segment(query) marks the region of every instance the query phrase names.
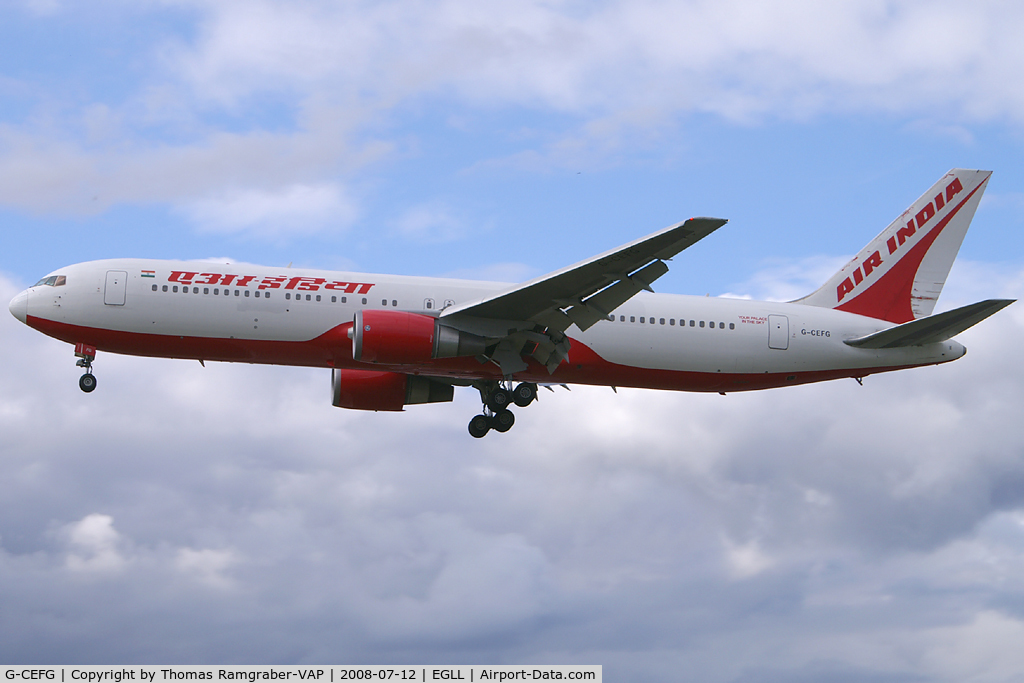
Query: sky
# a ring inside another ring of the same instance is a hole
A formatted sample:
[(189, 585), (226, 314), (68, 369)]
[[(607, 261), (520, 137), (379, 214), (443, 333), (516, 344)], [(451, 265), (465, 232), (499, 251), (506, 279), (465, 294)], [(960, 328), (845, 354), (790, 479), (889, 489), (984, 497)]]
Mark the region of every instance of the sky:
[[(1024, 311), (1018, 303), (959, 336), (970, 352), (956, 363), (848, 381), (724, 396), (582, 387), (543, 393), (507, 434), (471, 439), (465, 425), (480, 406), (474, 392), (391, 415), (332, 408), (325, 371), (99, 355), (95, 393), (79, 392), (72, 348), (0, 315), (0, 663), (112, 663), (602, 663), (607, 680), (796, 681), (1016, 681), (1024, 677)], [(243, 262), (516, 282), (538, 276), (693, 216), (727, 217), (731, 223), (674, 259), (656, 291), (790, 300), (812, 291), (953, 166), (995, 171), (936, 310), (1024, 294), (1024, 44), (1024, 6), (1014, 2), (733, 0), (566, 2), (178, 0), (0, 0), (0, 300), (69, 263), (101, 258), (228, 258)]]

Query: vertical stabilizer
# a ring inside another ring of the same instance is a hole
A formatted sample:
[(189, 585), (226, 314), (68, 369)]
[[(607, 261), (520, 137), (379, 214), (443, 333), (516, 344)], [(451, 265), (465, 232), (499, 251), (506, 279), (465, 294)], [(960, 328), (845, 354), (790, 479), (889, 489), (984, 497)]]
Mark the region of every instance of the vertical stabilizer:
[(903, 323), (931, 315), (946, 278), (977, 208), (990, 176), (991, 171), (952, 169), (816, 292), (795, 302), (809, 305), (832, 308), (897, 323)]

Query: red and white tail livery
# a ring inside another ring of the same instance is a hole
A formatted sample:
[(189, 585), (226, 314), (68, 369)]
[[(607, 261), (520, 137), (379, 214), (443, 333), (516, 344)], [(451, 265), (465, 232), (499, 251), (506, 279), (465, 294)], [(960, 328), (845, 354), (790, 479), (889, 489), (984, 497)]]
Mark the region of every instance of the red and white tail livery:
[(669, 270), (666, 262), (727, 223), (722, 219), (696, 217), (586, 260), (522, 284), (282, 268), (233, 263), (116, 259), (81, 263), (56, 270), (10, 301), (11, 314), (35, 329), (74, 345), (84, 392), (96, 389), (93, 361), (99, 351), (146, 356), (323, 367), (331, 370), (332, 403), (341, 408), (402, 411), (406, 405), (451, 401), (456, 387), (474, 387), (484, 407), (468, 424), (473, 437), (509, 430), (515, 422), (512, 406), (525, 407), (536, 399), (538, 385), (568, 383), (727, 393), (846, 378), (956, 360), (967, 350), (951, 338), (1009, 304), (1012, 300), (987, 300), (933, 316), (934, 306), (992, 173), (954, 168), (817, 291), (794, 302), (784, 303), (652, 293), (652, 283)]
[(902, 323), (931, 315), (946, 278), (972, 220), (991, 175), (989, 171), (954, 169), (944, 176), (815, 293), (797, 301), (805, 304), (832, 308), (897, 323)]

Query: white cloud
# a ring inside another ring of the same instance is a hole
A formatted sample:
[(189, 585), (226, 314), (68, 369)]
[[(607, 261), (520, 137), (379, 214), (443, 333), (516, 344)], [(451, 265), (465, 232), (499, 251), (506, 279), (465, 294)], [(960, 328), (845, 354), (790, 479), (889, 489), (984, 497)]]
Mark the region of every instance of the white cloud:
[(61, 4), (60, 0), (24, 0), (25, 7), (31, 12), (43, 16), (55, 14), (61, 10)]
[(249, 225), (273, 229), (260, 221), (281, 220), (290, 228), (308, 232), (310, 220), (320, 227), (336, 212), (340, 221), (349, 223), (355, 216), (354, 202), (341, 182), (332, 179), (310, 182), (301, 179), (337, 172), (338, 156), (345, 156), (343, 171), (347, 173), (362, 168), (387, 153), (387, 146), (371, 142), (359, 149), (352, 149), (337, 131), (326, 132), (219, 134), (198, 141), (174, 146), (122, 141), (117, 146), (95, 150), (51, 135), (28, 133), (0, 125), (0, 203), (37, 213), (82, 214), (98, 213), (114, 205), (159, 202), (182, 208), (222, 230), (236, 230)]
[(218, 588), (226, 588), (232, 585), (230, 579), (225, 576), (224, 572), (237, 561), (232, 551), (207, 549), (197, 550), (190, 548), (179, 548), (175, 560), (175, 565), (178, 570), (186, 574), (193, 576), (202, 583)]
[(108, 515), (93, 513), (76, 522), (65, 527), (64, 532), (67, 537), (70, 550), (66, 560), (68, 568), (75, 572), (94, 572), (98, 573), (117, 572), (124, 567), (126, 560), (118, 549), (121, 540), (120, 535), (113, 527), (113, 518)]
[(796, 0), (768, 5), (751, 1), (670, 3), (659, 0), (579, 6), (534, 2), (484, 10), (471, 3), (451, 0), (440, 3), (411, 2), (340, 6), (318, 3), (210, 3), (196, 44), (181, 47), (176, 66), (197, 92), (224, 102), (275, 89), (304, 92), (330, 85), (347, 97), (361, 88), (391, 100), (452, 88), (468, 102), (529, 105), (571, 111), (655, 108), (670, 111), (710, 111), (740, 120), (767, 115), (802, 116), (828, 111), (872, 110), (927, 113), (937, 106), (958, 108), (957, 114), (971, 118), (1007, 117), (1024, 120), (1024, 101), (1008, 77), (1024, 62), (1024, 53), (1013, 38), (1023, 17), (1016, 7), (997, 2), (967, 5), (950, 2), (879, 3), (843, 2), (825, 4)]
[(1008, 682), (1019, 680), (1024, 667), (1024, 654), (1018, 645), (1024, 641), (1024, 622), (993, 610), (985, 610), (978, 613), (970, 624), (936, 629), (930, 633), (931, 646), (924, 657), (933, 675), (946, 680)]
[(463, 238), (468, 231), (463, 220), (457, 217), (451, 208), (441, 203), (433, 202), (412, 207), (404, 212), (398, 219), (396, 225), (397, 231), (402, 237), (422, 243), (440, 243), (454, 241)]
[(742, 544), (738, 544), (726, 538), (722, 540), (725, 546), (727, 564), (733, 576), (738, 579), (747, 579), (755, 576), (771, 567), (774, 562), (761, 549), (756, 539)]
[(844, 265), (848, 262), (850, 256), (814, 256), (795, 260), (773, 259), (765, 263), (763, 267), (743, 282), (732, 285), (736, 291), (723, 294), (728, 297), (752, 298), (765, 301), (791, 301), (807, 295), (815, 291)]
[(231, 233), (249, 231), (263, 235), (308, 234), (327, 229), (344, 230), (356, 219), (357, 209), (343, 188), (335, 184), (325, 183), (317, 185), (294, 185), (277, 190), (265, 191), (252, 189), (228, 192), (219, 197), (197, 200), (186, 205), (184, 211), (202, 230)]
[(469, 268), (463, 268), (446, 273), (442, 276), (451, 278), (512, 283), (524, 282), (540, 274), (535, 267), (521, 263), (495, 263)]
[[(123, 203), (163, 203), (221, 214), (206, 203), (238, 196), (288, 193), (288, 188), (344, 186), (370, 165), (415, 140), (392, 126), (410, 111), (489, 112), (510, 108), (565, 116), (537, 127), (534, 138), (498, 160), (532, 169), (606, 167), (638, 152), (662, 149), (665, 136), (687, 114), (704, 113), (744, 122), (856, 113), (906, 116), (911, 126), (968, 141), (967, 123), (1024, 120), (1024, 98), (1014, 78), (1024, 67), (1024, 50), (1016, 38), (1024, 24), (1024, 11), (1012, 3), (911, 2), (898, 4), (796, 0), (766, 4), (750, 0), (609, 2), (585, 7), (537, 1), (484, 9), (465, 0), (368, 3), (204, 2), (182, 2), (196, 29), (185, 36), (156, 35), (147, 64), (159, 66), (120, 101), (62, 102), (59, 113), (0, 129), (0, 203), (34, 212), (89, 214)], [(431, 221), (407, 215), (409, 227), (430, 225), (430, 240), (447, 239), (460, 222), (435, 208)], [(290, 112), (272, 123), (257, 115), (269, 104)], [(494, 163), (476, 158), (470, 167)]]

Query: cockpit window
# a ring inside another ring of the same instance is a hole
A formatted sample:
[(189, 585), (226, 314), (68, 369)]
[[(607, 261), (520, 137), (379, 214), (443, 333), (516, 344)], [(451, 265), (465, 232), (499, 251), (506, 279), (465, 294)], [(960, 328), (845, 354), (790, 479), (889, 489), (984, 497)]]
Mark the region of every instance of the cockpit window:
[(50, 276), (42, 279), (32, 286), (62, 286), (66, 284), (66, 276), (60, 275)]

